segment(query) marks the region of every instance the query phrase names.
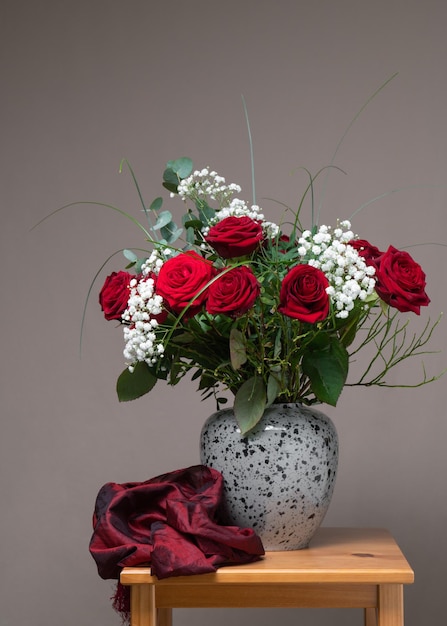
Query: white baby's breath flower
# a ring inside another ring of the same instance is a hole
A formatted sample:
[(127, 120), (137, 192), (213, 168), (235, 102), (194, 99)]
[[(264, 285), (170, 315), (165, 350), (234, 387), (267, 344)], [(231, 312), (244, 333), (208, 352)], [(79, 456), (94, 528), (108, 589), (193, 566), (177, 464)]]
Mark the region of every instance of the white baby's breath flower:
[(345, 319), (349, 316), (349, 312), (346, 310), (341, 310), (336, 316), (341, 319)]
[(211, 200), (216, 200), (221, 204), (227, 202), (234, 193), (240, 193), (241, 189), (239, 185), (234, 184), (226, 185), (224, 177), (218, 175), (214, 170), (210, 171), (208, 167), (201, 170), (196, 170), (188, 177), (179, 182), (178, 189), (178, 195), (185, 201), (189, 199), (193, 201), (203, 198), (208, 198)]
[(298, 241), (298, 253), (309, 265), (321, 269), (325, 274), (330, 284), (326, 291), (331, 299), (336, 312), (335, 316), (341, 319), (346, 319), (357, 301), (362, 302), (374, 291), (375, 281), (373, 277), (375, 272), (374, 268), (367, 265), (356, 249), (348, 244), (354, 237), (349, 220), (343, 220), (338, 223), (336, 228), (332, 230), (329, 226), (323, 224), (313, 236), (310, 230), (304, 230)]
[(155, 317), (162, 313), (163, 300), (161, 296), (155, 293), (154, 284), (154, 279), (149, 276), (151, 272), (155, 272), (158, 267), (159, 256), (154, 253), (143, 266), (142, 271), (143, 277), (139, 280), (133, 279), (130, 284), (130, 293), (127, 307), (122, 315), (125, 346), (123, 353), (128, 365), (129, 371), (133, 371), (136, 362), (145, 362), (149, 365), (155, 364), (159, 356), (163, 354), (164, 347), (157, 339), (155, 331), (159, 325)]

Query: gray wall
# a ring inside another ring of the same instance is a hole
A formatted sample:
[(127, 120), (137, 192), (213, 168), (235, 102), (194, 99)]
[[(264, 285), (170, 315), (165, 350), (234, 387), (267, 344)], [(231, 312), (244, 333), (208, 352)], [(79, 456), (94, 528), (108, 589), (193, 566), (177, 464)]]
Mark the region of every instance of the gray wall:
[[(192, 383), (169, 389), (160, 384), (148, 399), (119, 406), (114, 393), (115, 377), (123, 368), (121, 331), (103, 319), (95, 298), (105, 274), (123, 266), (120, 254), (104, 268), (87, 311), (82, 358), (78, 350), (82, 308), (91, 279), (108, 255), (123, 247), (142, 246), (142, 238), (130, 222), (105, 209), (78, 205), (30, 231), (31, 226), (55, 208), (75, 200), (101, 200), (138, 214), (138, 199), (127, 172), (118, 175), (119, 160), (126, 156), (135, 168), (147, 201), (158, 195), (165, 161), (187, 154), (199, 165), (210, 165), (231, 180), (241, 183), (250, 199), (250, 164), (241, 93), (248, 104), (254, 140), (258, 198), (272, 197), (293, 205), (307, 182), (300, 165), (314, 172), (328, 163), (344, 130), (374, 89), (397, 70), (400, 75), (369, 105), (344, 141), (335, 161), (347, 174), (331, 173), (323, 205), (322, 222), (348, 217), (362, 203), (392, 188), (415, 186), (378, 201), (358, 216), (353, 229), (381, 247), (447, 241), (445, 172), (447, 164), (446, 4), (441, 0), (312, 1), (182, 1), (48, 0), (42, 2), (4, 0), (1, 4), (1, 151), (2, 356), (1, 401), (0, 626), (109, 626), (120, 622), (108, 603), (113, 585), (99, 579), (88, 551), (94, 498), (103, 482), (141, 480), (197, 462), (200, 426), (215, 406), (200, 402)], [(444, 616), (446, 541), (446, 379), (418, 390), (346, 389), (337, 408), (326, 409), (337, 425), (341, 442), (341, 467), (327, 525), (388, 527), (394, 534), (416, 570), (416, 583), (406, 594), (407, 625), (441, 624)], [(411, 250), (427, 272), (432, 317), (445, 308), (447, 247), (422, 246)], [(358, 612), (290, 611), (282, 616), (285, 623), (354, 625)], [(177, 624), (227, 623), (226, 612), (178, 611)], [(439, 371), (447, 361), (445, 320), (432, 345), (444, 351), (428, 363), (429, 372)], [(397, 383), (420, 374), (416, 362), (392, 379)], [(252, 614), (263, 625), (277, 618), (267, 610)], [(247, 615), (237, 610), (230, 615), (235, 624), (245, 624)], [(260, 200), (274, 220), (275, 204)]]

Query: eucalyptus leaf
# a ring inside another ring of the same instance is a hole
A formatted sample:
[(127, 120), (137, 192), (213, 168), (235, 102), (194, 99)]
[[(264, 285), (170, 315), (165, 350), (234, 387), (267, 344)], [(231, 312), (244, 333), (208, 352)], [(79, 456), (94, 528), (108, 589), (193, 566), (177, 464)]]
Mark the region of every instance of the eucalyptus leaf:
[(261, 378), (256, 376), (243, 383), (235, 395), (234, 406), (234, 412), (241, 431), (241, 435), (243, 436), (256, 426), (262, 417), (266, 406), (266, 390), (263, 382)]
[(204, 202), (196, 202), (197, 206), (198, 212), (201, 222), (205, 225), (209, 225), (210, 221), (215, 217), (215, 210), (206, 203)]
[(177, 186), (179, 181), (176, 173), (172, 168), (168, 167), (164, 170), (163, 175), (163, 182), (171, 184), (175, 184)]
[(181, 180), (187, 177), (192, 173), (193, 167), (193, 161), (188, 157), (182, 157), (176, 160), (172, 160), (167, 163), (167, 167), (176, 173)]
[(189, 227), (186, 230), (186, 239), (187, 243), (193, 245), (195, 242), (195, 232), (193, 228)]
[(186, 216), (190, 219), (184, 220), (183, 224), (185, 228), (191, 228), (200, 230), (202, 226), (203, 225), (201, 221), (197, 219), (192, 219), (188, 216)]
[(179, 179), (177, 175), (171, 168), (166, 168), (163, 174), (163, 186), (171, 192), (176, 194), (178, 190)]
[(117, 394), (120, 402), (127, 402), (138, 398), (146, 394), (153, 388), (157, 381), (157, 377), (152, 372), (147, 364), (143, 362), (137, 362), (132, 373), (126, 368), (118, 378), (116, 386)]
[(157, 220), (154, 226), (153, 227), (154, 230), (160, 229), (168, 224), (172, 221), (172, 215), (170, 211), (166, 210), (159, 213)]
[(138, 257), (132, 250), (126, 249), (122, 251), (124, 252), (123, 253), (124, 257), (132, 263), (136, 263), (138, 261)]
[(174, 183), (167, 182), (163, 182), (162, 184), (164, 188), (165, 188), (170, 192), (176, 194), (178, 191), (178, 182)]
[(137, 260), (134, 266), (135, 272), (137, 275), (141, 273), (142, 271), (142, 267), (145, 262), (148, 259), (142, 258), (141, 259), (137, 259)]
[(149, 208), (150, 208), (151, 211), (155, 211), (156, 212), (160, 210), (162, 206), (163, 202), (163, 199), (160, 197), (158, 197), (154, 199)]
[(168, 244), (172, 244), (181, 236), (183, 232), (183, 228), (178, 228), (174, 222), (169, 222), (166, 226), (162, 227), (160, 231), (162, 235)]

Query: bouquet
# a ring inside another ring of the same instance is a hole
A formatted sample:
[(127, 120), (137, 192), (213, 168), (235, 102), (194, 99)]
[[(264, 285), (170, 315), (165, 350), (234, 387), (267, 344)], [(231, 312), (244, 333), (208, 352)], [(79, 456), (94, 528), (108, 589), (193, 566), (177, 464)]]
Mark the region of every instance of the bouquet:
[[(261, 208), (240, 198), (241, 188), (236, 184), (227, 184), (224, 178), (208, 167), (196, 171), (189, 157), (168, 162), (163, 175), (163, 187), (185, 204), (181, 227), (176, 224), (170, 211), (163, 208), (163, 198), (157, 197), (148, 208), (142, 200), (147, 226), (137, 222), (151, 248), (141, 254), (124, 249), (127, 267), (106, 277), (98, 299), (107, 320), (118, 320), (123, 330), (125, 367), (116, 384), (120, 401), (133, 400), (151, 391), (159, 378), (174, 386), (189, 373), (204, 398), (214, 395), (218, 408), (227, 401), (221, 390), (229, 390), (234, 396), (234, 409), (242, 434), (251, 431), (271, 403), (326, 403), (335, 406), (345, 385), (389, 386), (386, 380), (389, 370), (408, 358), (427, 353), (425, 348), (437, 323), (428, 322), (419, 334), (408, 334), (408, 320), (401, 320), (400, 313), (416, 313), (429, 304), (424, 271), (408, 252), (390, 246), (384, 251), (354, 234), (349, 220), (340, 220), (333, 226), (301, 223), (301, 207), (315, 180), (311, 177), (297, 210), (286, 209), (279, 224), (266, 220)], [(372, 357), (353, 383), (347, 383), (349, 367), (359, 351), (368, 347)], [(427, 377), (424, 369), (422, 379), (414, 387), (437, 379)]]

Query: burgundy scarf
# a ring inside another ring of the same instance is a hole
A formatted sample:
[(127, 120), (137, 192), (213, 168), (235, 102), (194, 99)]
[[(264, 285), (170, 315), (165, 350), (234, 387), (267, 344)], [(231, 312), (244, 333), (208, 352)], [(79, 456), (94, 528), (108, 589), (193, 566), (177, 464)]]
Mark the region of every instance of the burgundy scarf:
[(252, 529), (222, 525), (223, 477), (217, 470), (200, 465), (164, 474), (143, 482), (122, 484), (108, 483), (101, 488), (97, 496), (93, 520), (94, 531), (90, 543), (90, 551), (97, 565), (99, 575), (105, 579), (119, 579), (122, 567), (147, 565), (151, 567), (151, 572), (159, 578), (212, 572), (224, 565), (246, 563), (258, 560), (264, 551), (261, 540)]

